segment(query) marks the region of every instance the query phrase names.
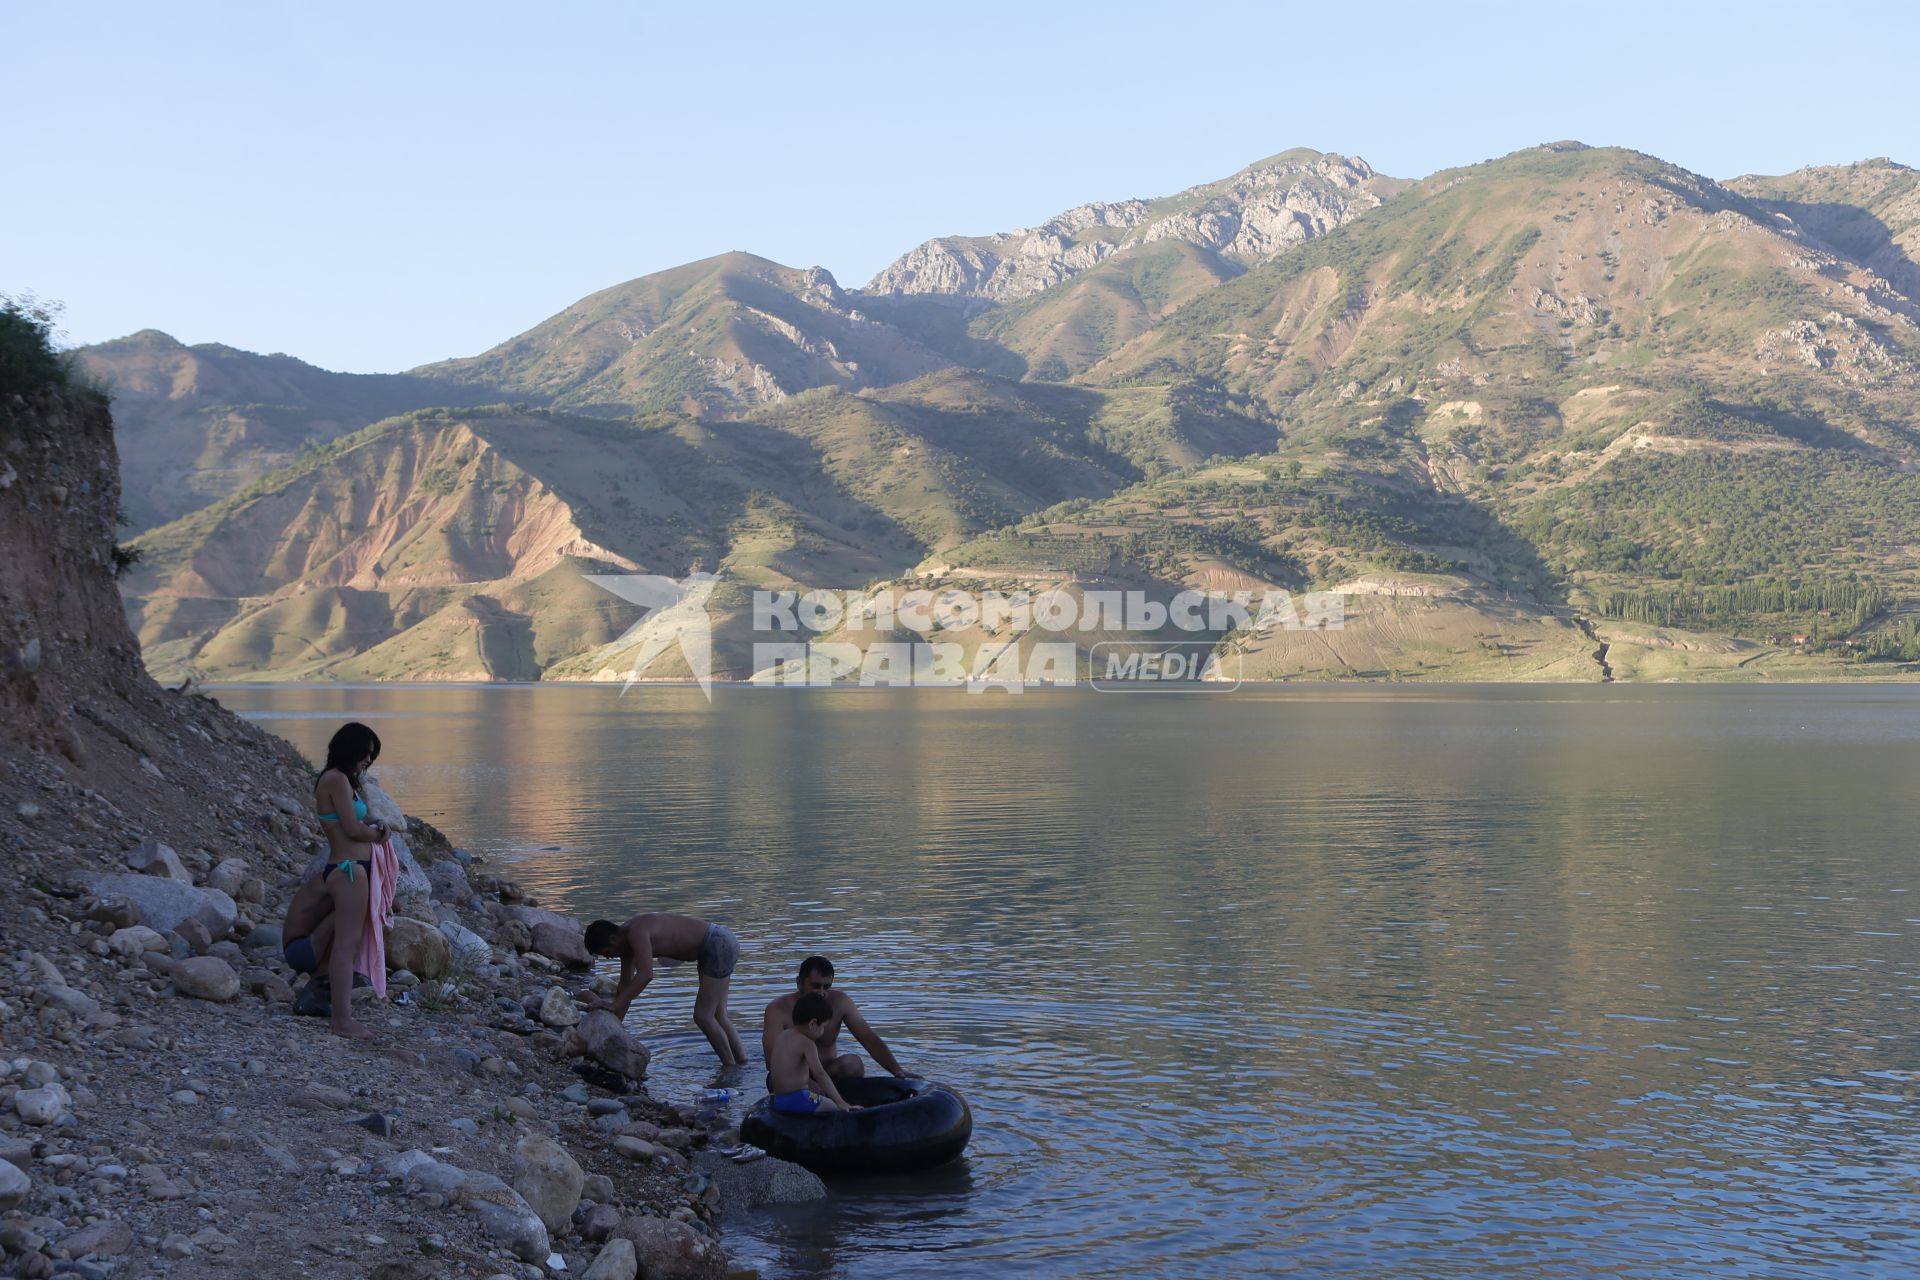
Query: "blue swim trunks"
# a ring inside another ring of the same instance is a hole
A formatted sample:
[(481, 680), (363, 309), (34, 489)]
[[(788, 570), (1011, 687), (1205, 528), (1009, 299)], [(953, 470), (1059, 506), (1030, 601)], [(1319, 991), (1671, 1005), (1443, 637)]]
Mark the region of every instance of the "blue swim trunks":
[(819, 1112), (821, 1098), (807, 1088), (794, 1091), (773, 1095), (771, 1102), (773, 1110), (782, 1114), (797, 1115), (813, 1114)]
[(318, 969), (318, 961), (309, 937), (301, 937), (285, 943), (283, 953), (288, 965), (300, 973), (311, 974)]

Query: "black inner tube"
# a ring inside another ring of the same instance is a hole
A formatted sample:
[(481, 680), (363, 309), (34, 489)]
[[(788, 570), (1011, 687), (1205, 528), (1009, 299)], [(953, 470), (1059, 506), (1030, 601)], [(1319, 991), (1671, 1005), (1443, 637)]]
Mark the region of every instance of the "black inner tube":
[(965, 1149), (973, 1124), (965, 1101), (948, 1088), (921, 1079), (878, 1076), (835, 1082), (843, 1099), (862, 1110), (794, 1116), (773, 1112), (770, 1098), (757, 1101), (742, 1121), (742, 1138), (779, 1158), (791, 1160), (823, 1175), (885, 1173), (933, 1167), (953, 1159)]
[(884, 1076), (859, 1078), (835, 1081), (835, 1087), (848, 1104), (865, 1108), (874, 1108), (904, 1101), (918, 1095), (925, 1082)]

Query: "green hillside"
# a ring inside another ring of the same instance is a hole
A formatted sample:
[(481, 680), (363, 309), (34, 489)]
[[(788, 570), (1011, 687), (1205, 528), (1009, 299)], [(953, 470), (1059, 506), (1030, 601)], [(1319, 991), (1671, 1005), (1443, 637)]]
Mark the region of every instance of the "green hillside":
[(1083, 207), (1015, 266), (1056, 279), (1011, 299), (934, 286), (959, 240), (929, 242), (860, 294), (825, 275), (731, 254), (606, 290), (482, 356), (416, 371), (434, 386), (554, 402), (560, 410), (417, 411), (316, 450), (235, 496), (144, 536), (129, 599), (156, 667), (240, 676), (599, 678), (614, 670), (599, 649), (635, 611), (581, 581), (582, 572), (724, 573), (718, 646), (727, 675), (751, 676), (747, 590), (873, 587), (1339, 591), (1348, 603), (1343, 629), (1209, 634), (1252, 675), (1268, 678), (1699, 679), (1905, 674), (1920, 654), (1920, 306), (1904, 289), (1916, 225), (1911, 171), (1883, 162), (1720, 184), (1636, 152), (1562, 142), (1402, 184), (1317, 153), (1290, 153), (1167, 201)]
[(414, 373), (459, 384), (472, 383), (600, 415), (677, 411), (701, 414), (735, 414), (817, 386), (856, 388), (907, 380), (946, 366), (952, 361), (896, 329), (865, 316), (823, 269), (791, 269), (746, 253), (731, 253), (648, 276), (592, 295), (516, 338), (472, 358), (423, 366)]

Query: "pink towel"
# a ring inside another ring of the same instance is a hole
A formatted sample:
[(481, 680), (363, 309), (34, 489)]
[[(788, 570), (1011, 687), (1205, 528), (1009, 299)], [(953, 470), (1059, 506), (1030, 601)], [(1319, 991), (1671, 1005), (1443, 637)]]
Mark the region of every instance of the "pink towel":
[(368, 916), (355, 959), (355, 971), (366, 974), (377, 997), (384, 998), (386, 994), (385, 932), (393, 920), (392, 906), (396, 893), (400, 865), (390, 840), (371, 845), (369, 881)]

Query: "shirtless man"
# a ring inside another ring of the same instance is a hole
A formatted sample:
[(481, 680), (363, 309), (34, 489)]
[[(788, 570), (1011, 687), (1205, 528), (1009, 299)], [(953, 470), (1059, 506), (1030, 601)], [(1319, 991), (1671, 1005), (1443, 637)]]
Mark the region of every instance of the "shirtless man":
[(804, 1115), (824, 1111), (851, 1110), (823, 1068), (818, 1047), (827, 1035), (827, 1023), (832, 1014), (828, 1000), (818, 993), (800, 993), (793, 1008), (793, 1023), (772, 1039), (767, 1052), (768, 1082), (772, 1109), (783, 1114)]
[(856, 1079), (864, 1076), (864, 1063), (857, 1053), (837, 1054), (837, 1037), (843, 1025), (889, 1074), (898, 1077), (906, 1074), (879, 1035), (868, 1025), (851, 996), (843, 991), (833, 991), (834, 966), (823, 956), (808, 956), (799, 967), (796, 991), (775, 999), (766, 1007), (763, 1025), (763, 1053), (768, 1064), (772, 1064), (776, 1039), (795, 1024), (795, 1005), (809, 994), (817, 994), (828, 1002), (830, 1012), (823, 1037), (819, 1042), (819, 1054), (828, 1074), (839, 1079)]
[(699, 978), (693, 1020), (709, 1041), (725, 1067), (745, 1063), (744, 1049), (727, 1009), (728, 985), (738, 959), (738, 942), (729, 928), (690, 916), (661, 913), (638, 914), (622, 925), (596, 919), (585, 931), (586, 950), (597, 956), (620, 958), (621, 976), (612, 1001), (588, 995), (582, 999), (589, 1007), (606, 1008), (623, 1020), (633, 1000), (654, 979), (656, 958), (696, 962)]

